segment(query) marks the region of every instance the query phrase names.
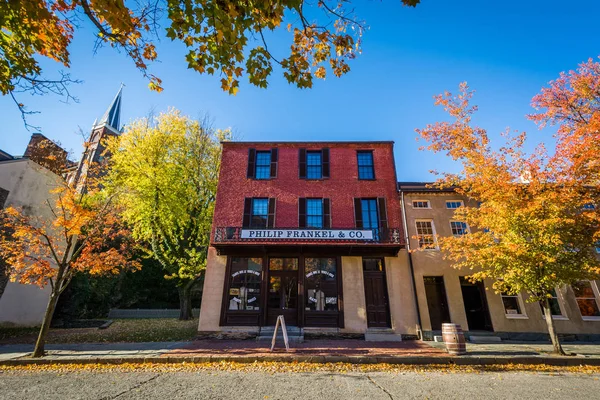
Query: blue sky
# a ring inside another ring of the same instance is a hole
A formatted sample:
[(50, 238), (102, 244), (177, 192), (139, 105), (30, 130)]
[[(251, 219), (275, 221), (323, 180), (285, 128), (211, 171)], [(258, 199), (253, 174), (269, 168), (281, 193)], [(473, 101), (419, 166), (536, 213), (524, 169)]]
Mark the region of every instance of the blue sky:
[[(312, 89), (301, 90), (289, 85), (276, 68), (268, 89), (259, 89), (243, 82), (238, 96), (231, 96), (221, 91), (218, 77), (201, 75), (186, 69), (184, 46), (163, 39), (158, 48), (160, 62), (151, 66), (150, 72), (162, 78), (165, 90), (160, 94), (148, 91), (147, 83), (126, 57), (109, 48), (102, 48), (94, 55), (92, 31), (85, 26), (77, 34), (71, 48), (72, 63), (71, 74), (84, 82), (71, 88), (79, 103), (64, 104), (56, 97), (21, 97), (28, 107), (42, 112), (31, 117), (30, 123), (43, 127), (41, 132), (53, 140), (58, 140), (77, 157), (81, 150), (81, 139), (77, 134), (79, 127), (88, 132), (95, 119), (101, 117), (121, 84), (125, 82), (122, 122), (144, 116), (151, 110), (161, 111), (173, 106), (194, 117), (209, 112), (217, 128), (233, 128), (239, 140), (394, 140), (399, 180), (432, 180), (430, 169), (456, 172), (458, 168), (442, 155), (419, 151), (414, 130), (444, 118), (442, 110), (434, 107), (432, 96), (445, 90), (455, 91), (460, 82), (465, 81), (476, 91), (475, 101), (480, 110), (475, 122), (487, 129), (494, 140), (507, 126), (530, 133), (531, 145), (549, 138), (550, 132), (538, 130), (524, 115), (531, 112), (530, 100), (544, 85), (562, 71), (575, 68), (579, 62), (600, 55), (600, 32), (597, 27), (600, 4), (597, 0), (570, 2), (548, 0), (506, 1), (500, 2), (465, 0), (461, 1), (425, 0), (415, 9), (402, 7), (399, 0), (355, 2), (356, 12), (371, 27), (364, 35), (363, 54), (351, 63), (351, 72), (340, 79), (332, 77), (316, 82)], [(14, 155), (22, 154), (31, 134), (24, 127), (17, 109), (9, 98), (0, 99), (0, 148)], [(270, 35), (277, 53), (284, 54), (288, 32)], [(58, 69), (54, 64), (43, 63), (49, 73)]]

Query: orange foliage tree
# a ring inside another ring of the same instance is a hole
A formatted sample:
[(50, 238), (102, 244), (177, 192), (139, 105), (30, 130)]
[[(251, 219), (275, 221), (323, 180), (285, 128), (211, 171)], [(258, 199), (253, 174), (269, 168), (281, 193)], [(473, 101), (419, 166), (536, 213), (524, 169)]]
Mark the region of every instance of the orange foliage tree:
[(58, 299), (77, 272), (86, 272), (93, 275), (116, 273), (123, 268), (139, 269), (139, 263), (131, 258), (134, 247), (130, 234), (120, 224), (111, 199), (90, 188), (83, 194), (65, 184), (51, 191), (51, 197), (56, 198), (55, 202), (47, 199), (46, 204), (51, 212), (52, 218), (27, 215), (24, 211), (9, 206), (0, 215), (0, 223), (3, 228), (0, 233), (0, 256), (5, 260), (11, 280), (24, 284), (34, 284), (41, 287), (50, 286), (51, 291), (46, 310), (36, 343), (33, 356), (40, 357), (44, 355), (44, 347), (46, 338)]
[[(599, 237), (598, 210), (590, 205), (598, 204), (599, 187), (594, 180), (582, 179), (581, 170), (591, 174), (591, 165), (597, 165), (598, 153), (582, 160), (588, 149), (581, 146), (588, 134), (561, 126), (556, 154), (550, 156), (542, 144), (530, 155), (524, 151), (526, 133), (512, 135), (507, 131), (504, 135), (508, 143), (497, 150), (492, 149), (486, 130), (472, 125), (472, 117), (478, 108), (469, 104), (473, 92), (463, 83), (457, 97), (447, 92), (436, 97), (436, 105), (443, 106), (451, 118), (452, 122), (439, 122), (417, 130), (419, 136), (429, 142), (428, 149), (437, 152), (443, 152), (463, 166), (460, 174), (446, 174), (436, 183), (441, 187), (455, 187), (455, 191), (478, 202), (479, 207), (462, 207), (455, 211), (455, 219), (468, 223), (471, 233), (439, 239), (440, 246), (455, 268), (470, 270), (472, 280), (491, 279), (495, 291), (513, 295), (525, 292), (527, 302), (539, 302), (544, 312), (549, 334), (556, 353), (564, 354), (554, 324), (549, 300), (556, 287), (566, 290), (567, 285), (575, 285), (580, 281), (600, 278), (600, 265), (594, 246)], [(555, 122), (558, 114), (551, 110), (544, 117)], [(576, 107), (571, 113), (579, 116)]]

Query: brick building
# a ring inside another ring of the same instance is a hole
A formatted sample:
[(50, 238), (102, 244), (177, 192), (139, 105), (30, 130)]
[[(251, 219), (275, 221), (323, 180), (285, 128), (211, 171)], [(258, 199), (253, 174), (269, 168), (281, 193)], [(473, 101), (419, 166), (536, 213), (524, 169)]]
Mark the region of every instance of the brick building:
[(398, 197), (392, 142), (272, 143), (246, 142), (224, 142), (223, 152), (199, 323), (200, 333), (259, 332), (262, 327), (273, 325), (278, 315), (284, 315), (287, 324), (300, 327), (305, 332), (324, 332), (336, 334), (387, 334), (390, 340), (416, 334), (416, 315), (413, 292)]

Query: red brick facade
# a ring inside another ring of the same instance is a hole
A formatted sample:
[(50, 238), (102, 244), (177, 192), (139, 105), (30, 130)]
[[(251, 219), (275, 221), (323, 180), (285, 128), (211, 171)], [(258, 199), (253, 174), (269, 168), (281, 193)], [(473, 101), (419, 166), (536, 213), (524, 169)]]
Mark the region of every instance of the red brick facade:
[[(399, 232), (403, 231), (396, 187), (396, 177), (393, 150), (393, 142), (355, 143), (336, 142), (330, 143), (262, 143), (224, 142), (220, 175), (217, 193), (213, 223), (213, 244), (215, 227), (242, 227), (245, 198), (260, 197), (276, 198), (274, 228), (299, 228), (298, 199), (302, 197), (319, 197), (331, 199), (331, 227), (337, 229), (355, 229), (354, 198), (386, 198), (388, 227), (399, 228)], [(330, 177), (316, 180), (299, 179), (299, 149), (318, 150), (328, 147), (330, 156)], [(277, 176), (263, 181), (247, 177), (249, 149), (268, 150), (278, 148)], [(358, 180), (357, 150), (373, 150), (373, 155), (375, 180)]]

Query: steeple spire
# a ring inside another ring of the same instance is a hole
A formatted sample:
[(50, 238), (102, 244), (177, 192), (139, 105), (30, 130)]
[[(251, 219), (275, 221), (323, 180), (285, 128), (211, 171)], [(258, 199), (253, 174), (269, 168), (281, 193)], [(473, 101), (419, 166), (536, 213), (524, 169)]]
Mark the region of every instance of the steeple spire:
[(105, 126), (119, 134), (120, 130), (120, 119), (121, 109), (122, 91), (124, 84), (121, 82), (121, 86), (117, 94), (113, 100), (111, 104), (103, 116), (98, 122), (95, 126), (99, 127), (101, 126)]

